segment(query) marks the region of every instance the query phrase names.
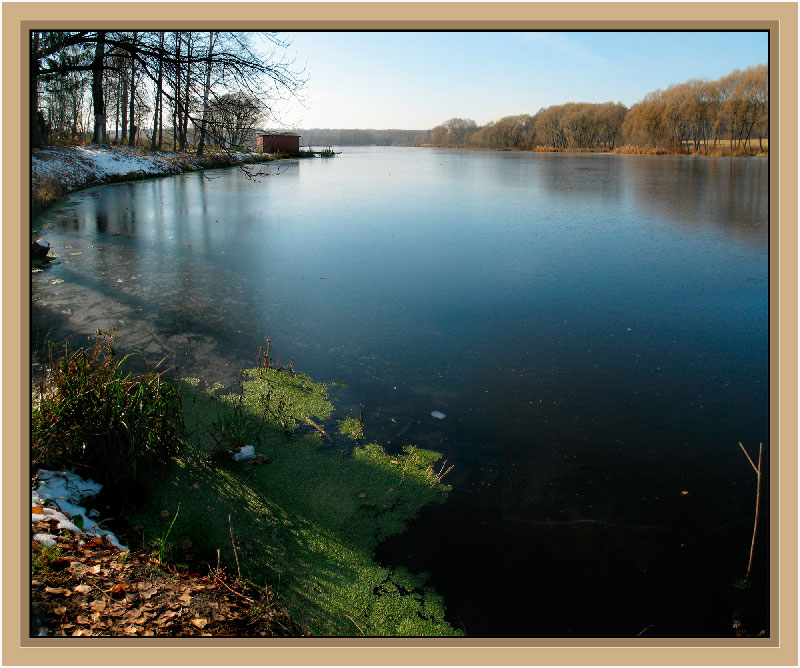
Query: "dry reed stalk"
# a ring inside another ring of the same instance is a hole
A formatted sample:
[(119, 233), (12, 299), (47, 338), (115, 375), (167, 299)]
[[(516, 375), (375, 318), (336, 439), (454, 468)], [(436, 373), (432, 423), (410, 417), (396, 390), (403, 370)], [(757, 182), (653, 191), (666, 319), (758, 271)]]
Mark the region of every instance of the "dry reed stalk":
[(741, 448), (755, 472), (757, 477), (757, 483), (756, 500), (753, 532), (750, 549), (748, 565), (745, 577), (745, 581), (749, 581), (752, 565), (758, 524), (760, 505), (762, 463), (763, 447), (763, 443), (760, 443), (759, 448), (758, 465), (755, 464), (747, 451), (741, 442), (739, 444)]
[(229, 513), (228, 520), (228, 526), (230, 534), (233, 550), (237, 566), (238, 577), (241, 578), (241, 573), (240, 566), (238, 558), (238, 553), (236, 547), (232, 529), (231, 516)]

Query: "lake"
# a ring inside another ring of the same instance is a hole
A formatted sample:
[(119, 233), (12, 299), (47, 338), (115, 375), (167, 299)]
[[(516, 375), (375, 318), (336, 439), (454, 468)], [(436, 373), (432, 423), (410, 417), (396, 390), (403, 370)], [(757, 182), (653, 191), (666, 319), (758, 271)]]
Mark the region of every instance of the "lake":
[[(458, 151), (427, 148), (343, 147), (340, 157), (260, 165), (252, 179), (235, 168), (96, 188), (75, 194), (34, 221), (62, 262), (32, 275), (32, 343), (117, 327), (120, 347), (152, 365), (168, 353), (182, 374), (235, 385), (239, 369), (257, 364), (257, 347), (270, 337), (273, 356), (318, 380), (347, 383), (330, 391), (339, 417), (364, 413), (365, 436), (395, 450), (409, 443), (440, 451), (454, 468), (445, 480), (454, 487), (446, 503), (426, 508), (405, 533), (381, 545), (379, 560), (430, 573), (430, 582), (445, 598), (450, 623), (472, 636), (729, 636), (738, 593), (730, 584), (747, 570), (755, 496), (755, 476), (738, 443), (755, 452), (769, 441), (768, 313), (768, 162), (760, 159)], [(768, 509), (764, 508), (756, 552), (754, 586), (767, 578)], [(764, 591), (755, 586), (758, 623), (769, 631)]]

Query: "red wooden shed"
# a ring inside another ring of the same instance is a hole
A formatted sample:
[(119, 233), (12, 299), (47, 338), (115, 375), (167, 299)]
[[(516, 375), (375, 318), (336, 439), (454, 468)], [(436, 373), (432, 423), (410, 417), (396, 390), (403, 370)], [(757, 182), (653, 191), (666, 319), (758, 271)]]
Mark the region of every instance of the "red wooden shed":
[(299, 153), (300, 134), (289, 132), (276, 133), (258, 131), (256, 134), (256, 151), (262, 153), (282, 153), (291, 155)]

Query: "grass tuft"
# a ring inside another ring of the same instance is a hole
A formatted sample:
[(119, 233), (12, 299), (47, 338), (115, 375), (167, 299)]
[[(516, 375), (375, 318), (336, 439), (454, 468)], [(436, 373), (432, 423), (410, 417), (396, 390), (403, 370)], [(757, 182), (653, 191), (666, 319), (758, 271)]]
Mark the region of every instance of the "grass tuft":
[(164, 372), (158, 370), (135, 376), (124, 371), (126, 358), (119, 358), (113, 348), (113, 333), (98, 330), (94, 346), (74, 349), (68, 341), (59, 355), (55, 344), (48, 344), (48, 367), (34, 396), (32, 415), (32, 461), (34, 465), (57, 469), (74, 468), (113, 488), (116, 494), (123, 496), (145, 481), (155, 469), (169, 461), (183, 443), (183, 423), (180, 388), (163, 378)]

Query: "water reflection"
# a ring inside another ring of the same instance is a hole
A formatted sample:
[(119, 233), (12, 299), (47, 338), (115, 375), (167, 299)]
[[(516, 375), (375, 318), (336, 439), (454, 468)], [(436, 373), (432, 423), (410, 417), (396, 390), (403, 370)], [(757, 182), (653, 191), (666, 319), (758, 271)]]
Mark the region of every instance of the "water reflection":
[[(714, 607), (720, 581), (737, 567), (729, 543), (712, 540), (711, 530), (726, 525), (726, 540), (748, 542), (747, 528), (730, 524), (752, 511), (752, 476), (735, 443), (768, 440), (766, 163), (750, 160), (701, 160), (608, 155), (554, 155), (400, 149), (351, 149), (335, 160), (294, 163), (278, 176), (252, 180), (233, 170), (118, 185), (80, 194), (42, 218), (48, 240), (66, 261), (32, 277), (34, 329), (62, 335), (119, 327), (121, 346), (155, 362), (167, 353), (184, 373), (233, 384), (266, 335), (279, 355), (320, 380), (349, 383), (335, 390), (342, 415), (363, 413), (370, 436), (396, 449), (411, 443), (440, 450), (456, 467), (448, 478), (454, 488), (449, 503), (431, 510), (386, 559), (414, 553), (427, 562), (415, 570), (431, 571), (470, 633), (518, 627), (531, 617), (489, 587), (479, 595), (459, 596), (468, 572), (449, 582), (464, 554), (478, 550), (486, 571), (516, 592), (519, 581), (575, 603), (536, 620), (538, 630), (608, 632), (631, 625), (574, 617), (576, 609), (597, 610), (574, 575), (582, 570), (599, 573), (591, 595), (616, 600), (624, 579), (601, 576), (626, 563), (691, 584), (679, 590), (697, 604), (694, 632), (718, 632), (718, 622), (703, 627), (702, 617)], [(673, 616), (677, 590), (658, 593), (656, 576), (638, 576), (643, 593), (624, 598), (634, 608), (649, 597)], [(719, 572), (706, 588), (690, 566), (715, 562)], [(526, 580), (517, 571), (527, 562), (539, 564)], [(608, 617), (618, 621), (628, 614), (620, 608)], [(445, 421), (430, 417), (432, 409), (447, 414)], [(693, 545), (690, 560), (680, 544)]]
[(738, 242), (765, 248), (768, 241), (766, 231), (768, 224), (768, 163), (766, 159), (694, 158), (665, 158), (655, 165), (650, 157), (631, 157), (631, 166), (627, 172), (630, 191), (643, 213), (655, 214), (688, 231), (706, 227), (725, 234)]

